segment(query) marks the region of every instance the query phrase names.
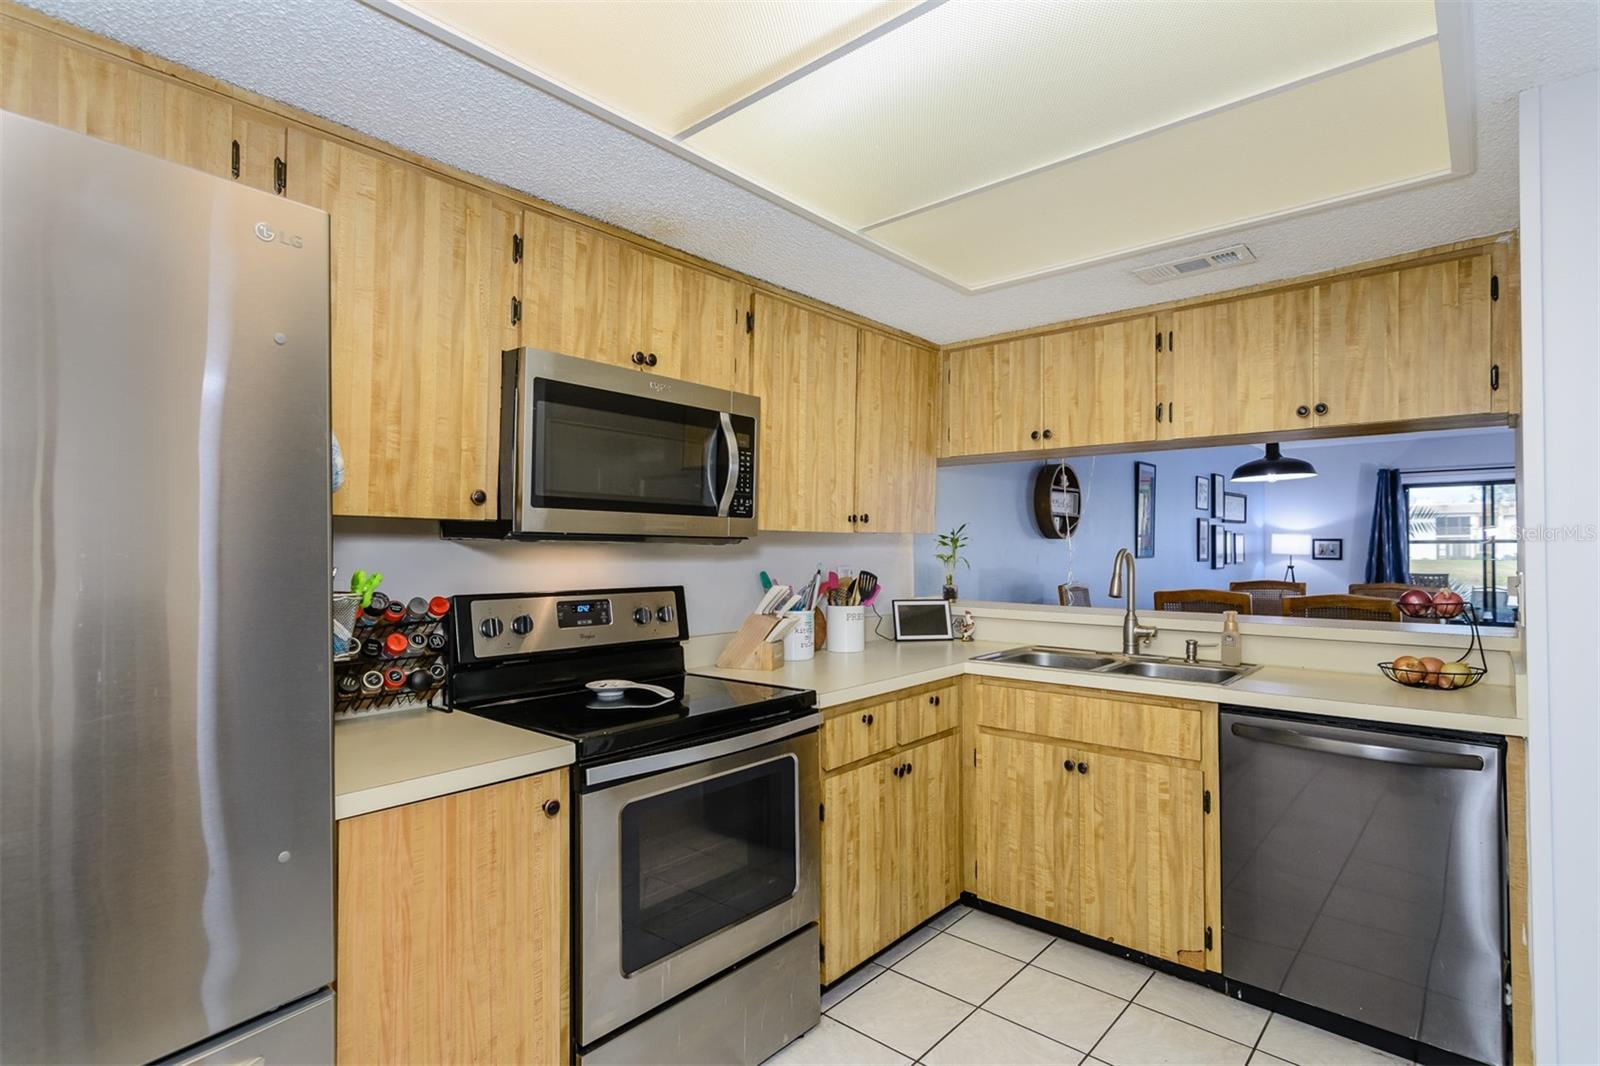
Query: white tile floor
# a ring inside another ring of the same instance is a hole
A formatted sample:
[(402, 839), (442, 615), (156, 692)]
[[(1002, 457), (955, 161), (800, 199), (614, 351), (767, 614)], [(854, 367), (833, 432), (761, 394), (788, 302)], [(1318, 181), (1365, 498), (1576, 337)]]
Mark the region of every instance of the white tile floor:
[(1101, 1066), (1214, 1063), (1235, 1066), (1359, 1066), (1405, 1061), (1188, 982), (958, 904), (935, 918), (824, 994), (821, 1024), (768, 1061), (769, 1066), (844, 1064), (1055, 1064)]

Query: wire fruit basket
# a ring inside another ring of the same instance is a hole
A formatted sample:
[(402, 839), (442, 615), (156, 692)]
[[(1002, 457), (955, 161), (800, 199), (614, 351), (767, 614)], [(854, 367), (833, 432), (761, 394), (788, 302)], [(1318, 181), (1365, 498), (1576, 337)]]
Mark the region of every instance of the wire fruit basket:
[[(1447, 613), (1433, 615), (1437, 617), (1453, 617), (1459, 614), (1465, 614), (1470, 627), (1471, 635), (1468, 647), (1457, 659), (1442, 663), (1437, 669), (1429, 670), (1420, 657), (1406, 657), (1377, 664), (1381, 672), (1391, 680), (1406, 687), (1425, 688), (1447, 691), (1469, 688), (1481, 681), (1488, 671), (1476, 611), (1471, 603), (1450, 603), (1445, 605)], [(1414, 606), (1405, 613), (1414, 618), (1428, 617), (1429, 613)], [(1468, 661), (1476, 651), (1478, 664), (1474, 665)]]

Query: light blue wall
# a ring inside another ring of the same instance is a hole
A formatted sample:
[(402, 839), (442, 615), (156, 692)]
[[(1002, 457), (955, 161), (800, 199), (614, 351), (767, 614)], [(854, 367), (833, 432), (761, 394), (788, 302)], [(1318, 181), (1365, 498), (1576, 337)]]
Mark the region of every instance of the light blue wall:
[[(1145, 461), (1157, 465), (1156, 555), (1138, 561), (1139, 607), (1152, 607), (1154, 590), (1196, 587), (1225, 588), (1230, 581), (1282, 576), (1286, 559), (1267, 555), (1270, 532), (1298, 532), (1344, 539), (1344, 560), (1319, 563), (1296, 557), (1296, 575), (1312, 593), (1345, 592), (1349, 583), (1362, 581), (1377, 469), (1509, 464), (1514, 462), (1514, 434), (1507, 428), (1287, 443), (1284, 452), (1313, 462), (1320, 476), (1302, 481), (1228, 486), (1248, 496), (1247, 523), (1228, 527), (1246, 535), (1246, 563), (1215, 571), (1195, 560), (1195, 520), (1206, 515), (1194, 508), (1194, 477), (1218, 473), (1228, 475), (1238, 464), (1260, 456), (1261, 448), (1242, 446), (1072, 458), (1068, 461), (1084, 486), (1083, 516), (1072, 542), (1045, 539), (1037, 532), (1032, 513), (1032, 484), (1041, 460), (940, 468), (937, 481), (936, 530), (968, 523), (970, 568), (957, 573), (962, 598), (1025, 603), (1057, 603), (1057, 585), (1070, 579), (1089, 587), (1093, 606), (1119, 605), (1105, 596), (1116, 549), (1133, 544), (1134, 462)], [(915, 537), (915, 584), (919, 595), (937, 595), (944, 581), (933, 535)]]
[[(1295, 558), (1296, 579), (1306, 582), (1310, 593), (1346, 592), (1349, 584), (1363, 581), (1373, 511), (1377, 470), (1386, 466), (1407, 470), (1443, 467), (1513, 465), (1515, 460), (1515, 439), (1513, 431), (1504, 428), (1286, 444), (1285, 451), (1315, 464), (1319, 477), (1266, 485), (1265, 515), (1270, 532), (1306, 533), (1317, 538), (1344, 538), (1344, 559), (1337, 562)], [(1266, 577), (1282, 577), (1285, 561), (1282, 557), (1268, 557)]]
[[(1260, 448), (1236, 447), (1069, 458), (1083, 488), (1082, 518), (1072, 542), (1041, 537), (1033, 518), (1032, 491), (1035, 473), (1045, 463), (1034, 460), (987, 465), (941, 467), (937, 476), (936, 530), (946, 530), (965, 522), (973, 543), (968, 552), (972, 569), (961, 569), (956, 578), (963, 599), (1055, 604), (1058, 584), (1071, 580), (1089, 587), (1094, 607), (1121, 604), (1106, 597), (1111, 564), (1119, 546), (1133, 548), (1135, 461), (1152, 462), (1156, 467), (1156, 548), (1154, 557), (1137, 561), (1140, 607), (1151, 607), (1153, 589), (1226, 586), (1227, 581), (1260, 577), (1263, 485), (1232, 486), (1248, 497), (1247, 522), (1228, 526), (1246, 536), (1246, 563), (1216, 571), (1195, 559), (1195, 520), (1209, 515), (1194, 508), (1194, 477), (1218, 473), (1226, 476), (1241, 463), (1261, 455)], [(916, 536), (916, 585), (919, 595), (937, 595), (943, 583), (943, 569), (934, 558), (935, 537)]]

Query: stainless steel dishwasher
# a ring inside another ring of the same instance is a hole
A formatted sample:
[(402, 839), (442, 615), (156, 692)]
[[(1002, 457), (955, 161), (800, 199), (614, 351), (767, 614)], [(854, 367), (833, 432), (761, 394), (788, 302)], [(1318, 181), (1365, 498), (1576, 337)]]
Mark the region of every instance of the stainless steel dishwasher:
[(1224, 978), (1492, 1066), (1506, 1063), (1507, 923), (1502, 740), (1225, 707), (1220, 717), (1223, 961)]

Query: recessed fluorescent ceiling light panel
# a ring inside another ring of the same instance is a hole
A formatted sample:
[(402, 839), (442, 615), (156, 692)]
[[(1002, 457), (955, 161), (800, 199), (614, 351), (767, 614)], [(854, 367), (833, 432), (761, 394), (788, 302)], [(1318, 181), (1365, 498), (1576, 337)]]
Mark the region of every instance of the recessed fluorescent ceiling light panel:
[(614, 116), (758, 191), (967, 291), (977, 291), (1469, 171), (1472, 135), (1464, 21), (1438, 25), (1433, 0), (1281, 0), (1013, 3), (967, 0), (880, 2), (756, 0), (368, 0), (421, 15), (439, 33)]

